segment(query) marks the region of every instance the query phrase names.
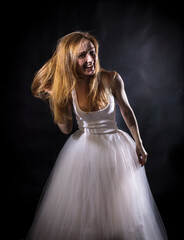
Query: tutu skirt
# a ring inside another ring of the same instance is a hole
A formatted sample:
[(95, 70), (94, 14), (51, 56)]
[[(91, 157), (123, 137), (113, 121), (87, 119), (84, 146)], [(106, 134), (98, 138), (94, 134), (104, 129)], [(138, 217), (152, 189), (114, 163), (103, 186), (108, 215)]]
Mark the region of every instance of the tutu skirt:
[(33, 224), (26, 239), (33, 240), (156, 240), (167, 239), (165, 229), (150, 190), (144, 167), (140, 167), (135, 149), (135, 143), (131, 137), (126, 133), (120, 130), (111, 134), (89, 134), (79, 130), (72, 135), (68, 139), (60, 153), (46, 185), (41, 200), (39, 204)]

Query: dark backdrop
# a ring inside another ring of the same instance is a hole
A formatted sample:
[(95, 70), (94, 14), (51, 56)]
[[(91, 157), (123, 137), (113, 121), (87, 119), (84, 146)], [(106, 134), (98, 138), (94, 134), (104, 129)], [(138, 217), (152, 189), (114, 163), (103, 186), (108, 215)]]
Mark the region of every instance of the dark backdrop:
[[(8, 192), (6, 200), (6, 213), (8, 230), (6, 234), (8, 239), (20, 239), (24, 238), (31, 224), (41, 192), (58, 155), (68, 136), (62, 134), (54, 123), (48, 105), (40, 100), (33, 98), (30, 89), (35, 72), (52, 56), (58, 39), (67, 33), (78, 30), (88, 31), (98, 39), (100, 46), (100, 61), (103, 68), (119, 72), (124, 80), (127, 95), (136, 115), (145, 147), (149, 154), (148, 161), (146, 166), (147, 176), (155, 199), (163, 219), (170, 239), (180, 239), (181, 219), (183, 175), (183, 141), (184, 137), (183, 128), (183, 43), (183, 27), (182, 8), (180, 2), (134, 1), (117, 1), (78, 1), (72, 2), (66, 1), (37, 3), (27, 1), (20, 3), (5, 4), (1, 11), (5, 13), (6, 31), (3, 37), (2, 51), (5, 51), (5, 66), (2, 70), (4, 74), (1, 80), (1, 92), (3, 96), (3, 122), (2, 126), (4, 149), (3, 160), (6, 164), (3, 184)], [(128, 131), (123, 121), (117, 107), (117, 120), (119, 128)], [(75, 121), (73, 132), (77, 129)]]

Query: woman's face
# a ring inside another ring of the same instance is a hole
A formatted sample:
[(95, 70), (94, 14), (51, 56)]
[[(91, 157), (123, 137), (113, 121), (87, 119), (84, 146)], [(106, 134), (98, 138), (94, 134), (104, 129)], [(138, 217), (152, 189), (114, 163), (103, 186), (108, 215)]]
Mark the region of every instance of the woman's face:
[(78, 72), (80, 75), (91, 76), (95, 74), (95, 68), (97, 57), (96, 53), (95, 48), (92, 42), (86, 39), (84, 39), (81, 43), (78, 50), (78, 55), (77, 68)]

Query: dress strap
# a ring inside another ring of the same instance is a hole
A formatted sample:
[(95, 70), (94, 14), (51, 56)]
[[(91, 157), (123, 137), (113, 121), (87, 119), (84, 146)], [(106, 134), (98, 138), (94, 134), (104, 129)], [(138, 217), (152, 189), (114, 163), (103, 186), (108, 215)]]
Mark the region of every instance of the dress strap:
[(76, 108), (77, 103), (76, 94), (75, 88), (74, 87), (71, 93), (72, 93), (73, 106), (76, 113), (77, 111), (77, 106)]

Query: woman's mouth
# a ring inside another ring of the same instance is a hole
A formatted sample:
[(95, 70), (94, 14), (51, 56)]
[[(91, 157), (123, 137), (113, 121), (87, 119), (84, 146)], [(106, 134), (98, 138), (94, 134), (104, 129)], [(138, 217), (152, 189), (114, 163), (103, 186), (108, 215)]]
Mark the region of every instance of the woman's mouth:
[(88, 65), (84, 67), (85, 69), (90, 70), (94, 70), (94, 64), (90, 64), (92, 65)]

